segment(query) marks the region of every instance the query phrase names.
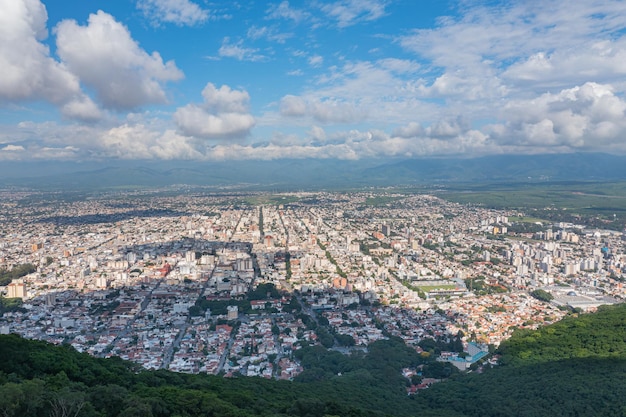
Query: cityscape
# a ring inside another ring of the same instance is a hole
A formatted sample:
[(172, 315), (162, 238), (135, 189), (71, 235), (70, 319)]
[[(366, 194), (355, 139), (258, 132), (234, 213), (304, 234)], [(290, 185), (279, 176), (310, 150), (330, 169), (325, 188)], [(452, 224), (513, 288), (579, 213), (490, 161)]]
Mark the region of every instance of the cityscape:
[[(178, 372), (293, 379), (303, 371), (297, 350), (315, 344), (347, 354), (366, 350), (375, 341), (396, 336), (421, 355), (436, 354), (432, 346), (443, 343), (451, 350), (436, 349), (437, 361), (449, 363), (462, 371), (481, 368), (490, 357), (489, 353), (517, 329), (536, 329), (577, 311), (594, 311), (600, 305), (621, 303), (626, 295), (623, 284), (626, 267), (622, 232), (589, 228), (579, 224), (542, 222), (519, 211), (496, 210), (449, 202), (434, 195), (387, 191), (259, 193), (209, 193), (198, 189), (160, 192), (136, 191), (108, 193), (73, 201), (31, 191), (4, 190), (1, 201), (0, 271), (24, 270), (20, 277), (4, 282), (5, 299), (20, 300), (0, 318), (0, 332), (67, 345), (97, 357), (119, 356), (149, 369), (166, 369)], [(411, 389), (423, 388), (438, 379), (426, 378)], [(404, 369), (408, 378), (419, 370)]]
[(342, 0), (233, 2), (201, 0), (0, 0), (0, 358), (0, 417), (465, 417), (626, 416), (626, 2), (622, 0), (523, 1), (517, 0)]

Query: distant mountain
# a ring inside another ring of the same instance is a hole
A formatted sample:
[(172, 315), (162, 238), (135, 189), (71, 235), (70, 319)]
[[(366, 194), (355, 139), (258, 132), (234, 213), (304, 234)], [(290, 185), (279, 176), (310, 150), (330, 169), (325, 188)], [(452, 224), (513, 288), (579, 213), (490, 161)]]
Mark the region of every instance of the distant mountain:
[(126, 186), (165, 186), (179, 184), (206, 186), (247, 186), (251, 188), (277, 190), (298, 188), (337, 189), (370, 186), (387, 186), (474, 182), (581, 181), (626, 180), (626, 156), (590, 153), (529, 155), (501, 155), (467, 159), (454, 158), (394, 159), (373, 159), (353, 161), (330, 159), (282, 159), (270, 161), (236, 161), (214, 162), (180, 161), (112, 161), (72, 163), (46, 162), (42, 164), (9, 162), (0, 165), (0, 184), (48, 188), (102, 188)]
[(626, 157), (603, 154), (579, 154), (527, 155), (503, 155), (491, 156), (469, 159), (419, 159), (396, 161), (366, 170), (365, 176), (381, 180), (393, 178), (416, 182), (425, 181), (463, 182), (490, 181), (562, 180), (626, 180)]

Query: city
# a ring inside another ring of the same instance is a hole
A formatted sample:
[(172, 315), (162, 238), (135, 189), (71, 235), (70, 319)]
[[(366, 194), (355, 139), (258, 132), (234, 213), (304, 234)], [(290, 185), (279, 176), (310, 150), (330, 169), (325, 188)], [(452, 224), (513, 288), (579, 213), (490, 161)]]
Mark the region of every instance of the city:
[[(452, 203), (434, 195), (376, 191), (342, 193), (304, 192), (267, 195), (256, 193), (214, 193), (186, 190), (161, 192), (131, 191), (103, 194), (73, 201), (31, 191), (5, 190), (0, 205), (0, 272), (29, 266), (20, 277), (4, 283), (5, 300), (21, 300), (0, 317), (0, 331), (69, 346), (97, 357), (119, 356), (149, 369), (167, 369), (180, 372), (251, 376), (291, 380), (303, 371), (298, 352), (303, 346), (318, 345), (345, 353), (362, 350), (377, 340), (398, 337), (422, 355), (434, 354), (433, 345), (449, 346), (450, 350), (436, 349), (437, 361), (448, 362), (461, 370), (477, 369), (489, 352), (519, 328), (532, 329), (555, 322), (572, 312), (595, 310), (599, 305), (620, 303), (626, 295), (623, 284), (626, 267), (623, 232), (593, 229), (575, 224), (551, 224), (528, 218), (522, 212), (500, 211)], [(405, 370), (409, 378), (416, 370)]]

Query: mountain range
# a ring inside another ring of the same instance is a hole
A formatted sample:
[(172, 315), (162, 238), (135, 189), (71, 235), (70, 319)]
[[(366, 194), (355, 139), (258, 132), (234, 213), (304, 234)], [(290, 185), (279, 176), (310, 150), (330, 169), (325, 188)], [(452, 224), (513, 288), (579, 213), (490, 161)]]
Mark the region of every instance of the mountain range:
[(592, 153), (576, 153), (572, 154), (530, 155), (499, 155), (468, 159), (456, 158), (342, 160), (334, 159), (280, 159), (268, 161), (124, 161), (54, 162), (3, 162), (0, 166), (0, 185), (66, 189), (103, 188), (125, 186), (150, 187), (183, 184), (196, 186), (225, 187), (236, 186), (243, 189), (276, 190), (295, 189), (340, 189), (373, 186), (404, 186), (453, 183), (578, 181), (613, 181), (626, 180), (626, 156)]

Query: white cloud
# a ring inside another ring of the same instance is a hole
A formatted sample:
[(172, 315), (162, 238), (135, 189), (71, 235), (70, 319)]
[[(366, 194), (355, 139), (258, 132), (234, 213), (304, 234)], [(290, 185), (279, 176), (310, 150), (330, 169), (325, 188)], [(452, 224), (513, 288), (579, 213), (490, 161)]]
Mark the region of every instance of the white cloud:
[(626, 69), (624, 62), (626, 47), (623, 32), (623, 23), (626, 19), (626, 8), (623, 2), (616, 0), (601, 0), (592, 2), (581, 0), (566, 2), (552, 0), (541, 2), (515, 2), (489, 6), (481, 2), (476, 5), (470, 2), (463, 4), (458, 17), (440, 18), (438, 25), (431, 29), (420, 29), (398, 39), (401, 45), (431, 62), (431, 76), (438, 77), (444, 76), (458, 85), (476, 84), (482, 78), (485, 82), (485, 90), (489, 89), (486, 85), (495, 85), (500, 82), (489, 78), (502, 78), (512, 83), (511, 88), (521, 82), (525, 91), (533, 87), (544, 93), (546, 88), (564, 88), (589, 81), (608, 81), (611, 77), (622, 76)]
[(173, 116), (175, 122), (184, 135), (202, 138), (230, 138), (246, 136), (255, 124), (255, 118), (248, 113), (249, 94), (245, 91), (232, 90), (229, 86), (224, 85), (218, 89), (211, 82), (201, 91), (205, 102), (201, 105), (191, 104), (177, 109)]
[(1, 151), (8, 152), (20, 152), (25, 150), (25, 148), (23, 146), (19, 145), (7, 145), (1, 149)]
[(124, 124), (103, 132), (99, 136), (99, 148), (94, 151), (96, 157), (112, 157), (122, 159), (203, 159), (203, 154), (195, 148), (193, 142), (171, 130), (160, 131), (154, 130), (142, 124)]
[(99, 125), (86, 126), (74, 124), (38, 123), (28, 122), (20, 123), (17, 129), (11, 132), (14, 142), (0, 149), (0, 159), (26, 160), (31, 159), (75, 159), (79, 158), (84, 160), (108, 158), (127, 159), (205, 159), (206, 148), (202, 143), (179, 134), (158, 119), (145, 119), (141, 117), (135, 117), (136, 121), (129, 121), (116, 126), (106, 127)]
[(461, 136), (465, 132), (469, 130), (469, 127), (462, 120), (458, 119), (452, 120), (439, 120), (434, 123), (430, 126), (425, 129), (424, 132), (426, 135), (432, 138), (445, 139), (455, 138)]
[(538, 52), (512, 65), (503, 72), (502, 77), (513, 83), (518, 83), (524, 85), (532, 84), (536, 87), (542, 86), (546, 87), (563, 85), (564, 80), (570, 83), (583, 83), (589, 80), (597, 82), (611, 81), (616, 78), (626, 75), (626, 38), (615, 40), (606, 40), (588, 44), (581, 48), (553, 51), (552, 53)]
[(323, 142), (327, 140), (327, 135), (324, 129), (318, 126), (312, 126), (312, 127), (308, 133), (310, 137), (314, 140), (319, 142)]
[(318, 55), (314, 55), (310, 57), (309, 56), (308, 61), (309, 65), (314, 67), (318, 67), (322, 65), (324, 60), (322, 56)]
[(392, 136), (403, 138), (410, 138), (419, 136), (424, 134), (424, 130), (420, 124), (415, 122), (410, 122), (408, 125), (397, 128), (392, 131)]
[(386, 58), (378, 61), (378, 65), (382, 68), (393, 72), (397, 74), (413, 74), (421, 69), (421, 65), (413, 60), (400, 59), (396, 58)]
[(102, 112), (92, 100), (86, 96), (81, 96), (65, 104), (61, 108), (61, 113), (68, 118), (85, 121), (98, 121), (102, 116)]
[(537, 98), (513, 101), (504, 108), (502, 117), (507, 123), (490, 126), (487, 130), (495, 142), (504, 145), (513, 145), (521, 147), (562, 148), (600, 151), (604, 148), (626, 147), (622, 138), (626, 135), (626, 101), (615, 95), (611, 86), (594, 83), (585, 83), (584, 85), (562, 90), (557, 93), (546, 93)]
[[(158, 53), (146, 52), (131, 36), (127, 28), (103, 11), (91, 15), (87, 24), (63, 20), (55, 30), (57, 47), (52, 55), (46, 44), (47, 18), (45, 7), (37, 0), (0, 1), (0, 105), (17, 115), (23, 101), (51, 102), (65, 119), (101, 122), (89, 125), (23, 125), (14, 132), (0, 132), (0, 158), (88, 157), (143, 158), (234, 158), (321, 157), (359, 158), (380, 156), (465, 155), (510, 152), (524, 153), (582, 151), (626, 152), (626, 34), (622, 31), (626, 20), (626, 4), (617, 0), (520, 2), (457, 2), (458, 9), (452, 16), (440, 18), (433, 28), (410, 31), (394, 39), (379, 35), (375, 44), (358, 45), (383, 59), (363, 61), (353, 59), (347, 50), (321, 52), (319, 43), (329, 25), (318, 26), (304, 35), (300, 50), (285, 48), (285, 66), (275, 70), (286, 81), (267, 97), (283, 97), (277, 102), (260, 104), (268, 111), (257, 120), (249, 112), (250, 96), (245, 90), (207, 83), (202, 92), (202, 103), (181, 104), (170, 117), (130, 115), (119, 125), (101, 108), (122, 111), (148, 104), (168, 102), (165, 85), (184, 76), (173, 61), (165, 62)], [(311, 27), (319, 22), (306, 8), (337, 27), (343, 28), (384, 17), (388, 1), (329, 0), (295, 8), (287, 0), (268, 6), (265, 22), (245, 22), (248, 31), (236, 38), (218, 38), (217, 60), (227, 57), (242, 61), (268, 61), (275, 56), (264, 41), (285, 42), (298, 25), (304, 22)], [(195, 0), (134, 0), (154, 23), (197, 25), (213, 18), (204, 7), (210, 2)], [(388, 41), (401, 45), (409, 54), (390, 55)], [(217, 140), (247, 137), (253, 132), (249, 145)], [(252, 7), (239, 3), (224, 8), (249, 13)], [(312, 76), (300, 79), (284, 76), (305, 74)], [(303, 81), (300, 91), (292, 83)], [(255, 82), (253, 74), (245, 85)]]
[(250, 61), (255, 62), (264, 60), (267, 58), (264, 55), (260, 54), (258, 49), (254, 48), (247, 48), (243, 46), (243, 40), (240, 40), (234, 44), (230, 42), (230, 38), (226, 36), (223, 40), (222, 44), (218, 51), (218, 55), (221, 57), (225, 57), (234, 58), (240, 61)]
[(69, 69), (80, 77), (81, 81), (95, 90), (97, 96), (105, 107), (117, 110), (128, 110), (147, 104), (168, 102), (161, 83), (182, 79), (183, 75), (172, 60), (164, 63), (158, 52), (146, 53), (132, 38), (127, 28), (118, 22), (110, 15), (102, 11), (89, 15), (88, 26), (81, 26), (72, 20), (63, 20), (56, 28), (58, 53)]
[(366, 119), (367, 114), (365, 113), (366, 109), (361, 108), (353, 103), (334, 99), (327, 99), (321, 100), (310, 98), (306, 98), (288, 95), (282, 98), (280, 102), (280, 114), (286, 117), (301, 117), (308, 116), (321, 123), (352, 123)]
[(340, 100), (332, 99), (328, 99), (326, 100), (316, 100), (309, 103), (309, 110), (314, 119), (322, 123), (352, 123), (364, 120), (367, 116), (368, 108), (363, 108), (352, 102), (344, 102)]
[(226, 113), (212, 114), (207, 112), (205, 108), (191, 104), (176, 110), (174, 116), (174, 120), (185, 135), (204, 138), (213, 138), (238, 137), (245, 136), (255, 124), (254, 118), (250, 114), (232, 113)]
[(376, 20), (385, 15), (385, 2), (377, 0), (343, 0), (321, 6), (321, 10), (329, 16), (337, 21), (337, 25), (341, 28), (347, 27), (363, 21), (371, 21)]
[(280, 114), (286, 117), (310, 117), (320, 123), (353, 123), (357, 122), (378, 123), (403, 123), (414, 118), (416, 114), (426, 119), (437, 115), (436, 106), (421, 101), (411, 81), (406, 79), (407, 75), (411, 76), (420, 66), (411, 60), (390, 59), (371, 62), (347, 62), (341, 67), (330, 67), (328, 73), (316, 79), (315, 88), (304, 92), (300, 95), (286, 95), (281, 99), (279, 108)]
[(248, 146), (235, 144), (233, 145), (217, 145), (209, 149), (207, 153), (207, 159), (218, 160), (245, 160), (254, 159), (258, 160), (293, 159), (307, 159), (311, 158), (330, 159), (338, 159), (353, 160), (359, 157), (350, 147), (344, 144), (335, 145), (335, 144), (323, 146), (301, 145), (282, 146), (274, 144), (270, 144), (262, 146)]
[(284, 44), (288, 38), (294, 37), (292, 33), (282, 33), (278, 32), (276, 28), (272, 27), (264, 26), (259, 27), (257, 26), (251, 26), (247, 32), (247, 36), (249, 39), (256, 40), (264, 38), (270, 41), (276, 42), (280, 44)]
[(180, 26), (192, 26), (203, 23), (209, 18), (209, 11), (202, 8), (195, 3), (188, 0), (138, 0), (137, 7), (153, 24), (158, 26), (161, 22), (173, 23)]
[(202, 91), (202, 95), (204, 99), (204, 103), (207, 110), (215, 112), (230, 112), (243, 113), (248, 111), (248, 106), (250, 98), (246, 90), (232, 90), (228, 85), (222, 85), (218, 90), (213, 83), (208, 83)]
[(47, 13), (44, 5), (37, 0), (0, 1), (0, 67), (2, 71), (0, 78), (0, 101), (11, 102), (30, 100), (46, 100), (60, 107), (63, 114), (67, 117), (91, 121), (101, 117), (101, 112), (88, 96), (81, 91), (79, 80), (65, 65), (54, 60), (50, 55), (49, 48), (40, 42), (47, 37)]
[(268, 8), (267, 13), (267, 17), (271, 19), (281, 19), (292, 20), (297, 23), (301, 22), (309, 17), (308, 13), (300, 9), (295, 9), (290, 6), (288, 1), (282, 1), (281, 3), (272, 5)]
[(280, 104), (280, 111), (282, 115), (290, 117), (301, 117), (307, 115), (307, 104), (303, 98), (291, 95), (287, 95), (281, 99)]

